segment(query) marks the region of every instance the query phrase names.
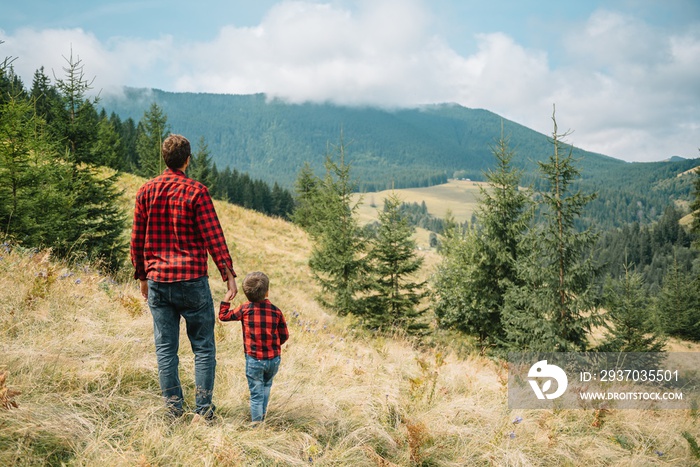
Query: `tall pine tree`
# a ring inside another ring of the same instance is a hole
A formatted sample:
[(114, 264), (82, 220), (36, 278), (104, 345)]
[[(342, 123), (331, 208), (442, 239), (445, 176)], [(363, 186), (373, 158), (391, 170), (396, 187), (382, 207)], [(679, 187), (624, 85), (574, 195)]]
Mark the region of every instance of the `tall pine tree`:
[(189, 177), (202, 183), (207, 186), (210, 192), (214, 189), (214, 179), (212, 171), (212, 160), (208, 146), (203, 136), (201, 136), (198, 142), (197, 148), (193, 154), (189, 165), (187, 171)]
[(435, 277), (435, 312), (442, 327), (453, 328), (475, 336), (482, 346), (493, 345), (503, 341), (504, 335), (501, 317), (505, 294), (508, 287), (520, 284), (514, 267), (520, 256), (521, 240), (530, 220), (530, 198), (519, 189), (521, 172), (512, 167), (513, 152), (509, 148), (508, 141), (502, 134), (492, 151), (496, 159), (496, 168), (485, 173), (488, 189), (482, 188), (473, 228), (463, 232), (454, 225), (447, 231), (441, 250), (442, 262)]
[(518, 283), (508, 288), (505, 299), (503, 317), (507, 345), (518, 350), (547, 351), (561, 351), (584, 350), (588, 345), (587, 337), (592, 327), (601, 323), (599, 313), (596, 308), (596, 291), (593, 284), (600, 271), (590, 258), (590, 252), (597, 238), (591, 230), (577, 231), (574, 223), (580, 217), (583, 207), (595, 197), (572, 191), (572, 184), (580, 174), (572, 154), (572, 149), (563, 140), (569, 133), (559, 134), (554, 113), (552, 117), (554, 128), (551, 141), (553, 152), (546, 162), (538, 162), (545, 190), (538, 193), (538, 201), (543, 221), (530, 230), (522, 242), (522, 250), (527, 253), (518, 258), (516, 265)]
[(418, 309), (421, 299), (426, 296), (425, 282), (416, 282), (415, 274), (423, 264), (423, 258), (416, 254), (416, 244), (412, 237), (415, 230), (408, 224), (406, 216), (401, 213), (401, 201), (395, 193), (384, 199), (384, 208), (379, 214), (379, 224), (376, 235), (370, 240), (370, 250), (368, 254), (368, 272), (365, 279), (367, 296), (363, 300), (365, 308), (362, 318), (365, 324), (373, 328), (398, 328), (414, 334), (427, 329), (427, 324), (419, 319), (425, 310)]
[[(43, 66), (35, 72), (33, 79), (32, 88), (30, 92), (30, 96), (34, 105), (34, 110), (38, 117), (42, 118), (48, 127), (52, 128), (57, 122), (58, 117), (63, 114), (63, 102), (57, 90), (51, 83), (50, 78), (45, 74)], [(57, 132), (53, 132), (53, 136), (57, 136)]]
[(314, 218), (321, 213), (319, 206), (319, 194), (321, 181), (314, 173), (309, 163), (305, 162), (297, 177), (295, 184), (295, 195), (296, 193), (295, 208), (291, 218), (294, 223), (307, 230), (312, 229), (319, 224), (320, 219)]
[(138, 155), (139, 167), (139, 173), (146, 178), (151, 178), (160, 174), (165, 168), (165, 164), (162, 158), (162, 142), (166, 139), (170, 132), (167, 122), (167, 117), (159, 106), (154, 101), (151, 105), (148, 111), (144, 112), (144, 115), (137, 128), (136, 147), (136, 151)]
[(74, 60), (72, 50), (70, 56), (66, 58), (67, 66), (63, 68), (65, 75), (63, 79), (56, 79), (56, 89), (60, 97), (62, 106), (54, 119), (53, 125), (56, 129), (57, 134), (65, 145), (67, 159), (75, 166), (82, 163), (100, 163), (93, 159), (92, 147), (97, 140), (98, 130), (98, 115), (94, 105), (98, 100), (87, 98), (87, 93), (91, 90), (94, 79), (90, 80), (86, 79), (84, 71), (84, 65), (79, 57)]
[(345, 163), (345, 146), (341, 136), (339, 145), (334, 148), (337, 155), (337, 162), (333, 159), (332, 154), (328, 154), (325, 161), (326, 175), (319, 183), (318, 196), (314, 198), (312, 218), (315, 223), (309, 231), (314, 244), (310, 260), (310, 267), (324, 294), (320, 299), (322, 303), (342, 315), (361, 312), (357, 302), (357, 295), (360, 289), (361, 278), (365, 271), (365, 261), (364, 256), (365, 242), (356, 217), (359, 201), (354, 201), (352, 196), (355, 186), (350, 177), (350, 165)]

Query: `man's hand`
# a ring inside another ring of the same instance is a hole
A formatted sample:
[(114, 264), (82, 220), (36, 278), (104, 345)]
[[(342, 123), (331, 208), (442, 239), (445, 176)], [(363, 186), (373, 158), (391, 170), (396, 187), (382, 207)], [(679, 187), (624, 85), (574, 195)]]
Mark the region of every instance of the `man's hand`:
[(230, 269), (226, 268), (227, 280), (227, 285), (228, 289), (225, 295), (224, 301), (229, 302), (237, 295), (238, 291), (235, 279), (235, 277)]
[(148, 298), (148, 281), (146, 280), (141, 280), (140, 283), (140, 288), (141, 294), (146, 301)]

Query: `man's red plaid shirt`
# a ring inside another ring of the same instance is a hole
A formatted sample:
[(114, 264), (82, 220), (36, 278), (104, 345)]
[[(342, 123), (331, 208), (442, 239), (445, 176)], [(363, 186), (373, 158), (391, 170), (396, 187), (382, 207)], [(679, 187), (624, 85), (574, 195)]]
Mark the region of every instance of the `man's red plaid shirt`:
[(130, 247), (131, 259), (135, 269), (134, 278), (143, 280), (147, 278), (159, 282), (176, 282), (196, 279), (207, 275), (207, 252), (211, 255), (224, 280), (227, 280), (226, 267), (233, 271), (232, 262), (222, 229), (206, 186), (188, 177), (181, 171), (167, 168), (162, 174), (143, 185), (137, 193)]
[(219, 320), (224, 321), (241, 321), (245, 354), (260, 360), (268, 360), (281, 355), (281, 345), (285, 343), (289, 337), (288, 329), (282, 312), (267, 299), (261, 302), (247, 302), (231, 310), (227, 302), (223, 302), (219, 314)]

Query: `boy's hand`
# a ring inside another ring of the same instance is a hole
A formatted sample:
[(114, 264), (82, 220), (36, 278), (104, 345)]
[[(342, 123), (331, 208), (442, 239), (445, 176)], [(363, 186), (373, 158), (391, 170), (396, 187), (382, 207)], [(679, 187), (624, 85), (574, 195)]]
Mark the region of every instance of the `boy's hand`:
[(219, 313), (218, 312), (218, 317), (220, 321), (225, 321), (231, 318), (228, 316), (230, 311), (230, 304), (231, 303), (222, 301), (220, 304)]

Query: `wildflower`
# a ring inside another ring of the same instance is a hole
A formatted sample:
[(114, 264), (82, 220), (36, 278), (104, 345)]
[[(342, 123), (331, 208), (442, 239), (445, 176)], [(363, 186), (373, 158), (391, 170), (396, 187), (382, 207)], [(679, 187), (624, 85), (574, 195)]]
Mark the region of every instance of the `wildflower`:
[(513, 431), (512, 430), (509, 434), (510, 439), (514, 439), (516, 436), (515, 432)]
[(657, 456), (661, 457), (665, 454), (661, 451), (657, 450), (654, 452), (658, 455)]
[(522, 422), (523, 420), (523, 418), (519, 416), (517, 416), (513, 421), (512, 423), (514, 424), (518, 424)]
[(79, 284), (81, 283), (81, 279), (79, 278), (75, 280), (75, 284)]

